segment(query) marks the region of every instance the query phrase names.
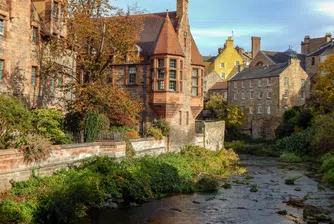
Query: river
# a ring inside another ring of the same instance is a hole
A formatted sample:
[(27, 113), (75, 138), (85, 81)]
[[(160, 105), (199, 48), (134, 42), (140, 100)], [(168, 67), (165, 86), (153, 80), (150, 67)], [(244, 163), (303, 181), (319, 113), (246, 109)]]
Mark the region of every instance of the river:
[[(276, 223), (280, 224), (291, 223), (308, 223), (314, 217), (309, 217), (308, 221), (303, 219), (303, 210), (304, 206), (288, 205), (287, 201), (291, 198), (302, 199), (305, 204), (312, 208), (326, 210), (326, 214), (321, 217), (323, 223), (331, 223), (325, 219), (334, 218), (334, 192), (320, 184), (314, 178), (305, 165), (291, 165), (278, 162), (275, 158), (246, 155), (240, 155), (241, 159), (240, 164), (248, 169), (247, 175), (231, 177), (226, 181), (232, 184), (231, 188), (227, 189), (221, 188), (217, 193), (204, 194), (180, 195), (166, 198), (144, 204), (138, 207), (126, 208), (122, 208), (111, 210), (105, 210), (92, 212), (87, 218), (83, 220), (82, 224), (101, 224), (120, 223), (125, 224), (129, 223), (176, 224), (216, 223), (237, 224), (269, 224)], [(295, 181), (295, 185), (289, 185), (285, 184), (285, 180), (290, 178), (301, 177)], [(276, 212), (286, 210), (287, 214), (280, 215)], [(313, 220), (313, 223), (318, 223)]]

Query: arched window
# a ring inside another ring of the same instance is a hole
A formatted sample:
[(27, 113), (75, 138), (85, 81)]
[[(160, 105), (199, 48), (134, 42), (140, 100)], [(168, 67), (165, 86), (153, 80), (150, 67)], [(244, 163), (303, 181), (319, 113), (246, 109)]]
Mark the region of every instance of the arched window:
[(258, 62), (257, 62), (255, 67), (262, 66), (265, 64), (261, 61), (260, 61)]

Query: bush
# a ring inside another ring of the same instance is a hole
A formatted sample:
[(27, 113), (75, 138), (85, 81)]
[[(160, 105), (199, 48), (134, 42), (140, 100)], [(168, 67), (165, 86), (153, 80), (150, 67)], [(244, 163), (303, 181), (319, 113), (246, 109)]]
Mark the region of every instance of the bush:
[(320, 168), (320, 172), (325, 173), (329, 171), (330, 169), (334, 168), (334, 155), (332, 154), (328, 154), (323, 157), (324, 159), (321, 167)]
[(293, 163), (298, 163), (302, 162), (302, 158), (298, 155), (294, 153), (285, 153), (280, 156), (280, 161), (284, 162)]
[(157, 140), (161, 140), (163, 139), (163, 135), (161, 129), (150, 127), (152, 128), (147, 129), (147, 135), (153, 137)]
[(136, 132), (125, 132), (124, 135), (129, 139), (140, 139), (140, 137), (139, 133), (135, 131)]
[(219, 184), (217, 180), (213, 178), (209, 177), (203, 177), (196, 183), (196, 187), (199, 192), (213, 192), (218, 190)]
[(18, 147), (19, 147), (19, 151), (23, 153), (24, 159), (25, 162), (29, 164), (34, 162), (38, 162), (42, 160), (46, 160), (50, 155), (51, 151), (50, 147), (51, 145), (51, 141), (43, 136), (39, 135), (32, 135), (30, 134), (22, 138), (22, 141)]
[(134, 129), (126, 126), (111, 126), (109, 130), (109, 131), (114, 132), (124, 133), (127, 132), (138, 132)]
[(278, 152), (279, 153), (290, 152), (295, 153), (299, 155), (305, 155), (309, 153), (310, 153), (311, 133), (311, 131), (312, 130), (308, 129), (299, 133), (295, 133), (288, 137), (284, 137), (284, 138), (278, 140), (273, 147), (274, 151)]
[(153, 124), (153, 127), (161, 130), (163, 136), (164, 136), (168, 137), (170, 134), (170, 126), (167, 121), (163, 119), (158, 119), (160, 120), (156, 120)]
[(89, 112), (85, 120), (85, 132), (84, 130), (85, 140), (87, 142), (94, 142), (97, 138), (98, 135), (100, 131), (104, 131), (109, 129), (110, 124), (109, 120), (105, 115), (92, 112)]
[(313, 153), (323, 155), (331, 151), (334, 147), (334, 112), (330, 113), (331, 114), (317, 116), (313, 122), (313, 126), (312, 127), (313, 131), (312, 140)]
[(55, 142), (55, 139), (59, 139), (66, 135), (64, 134), (63, 130), (64, 124), (64, 115), (60, 112), (54, 109), (37, 109), (39, 110), (34, 110), (31, 112), (32, 116), (32, 124), (37, 133), (51, 139), (51, 141)]
[(323, 178), (323, 181), (328, 184), (334, 185), (334, 168), (333, 168), (329, 170), (325, 173), (325, 174)]
[(245, 141), (236, 140), (229, 142), (225, 142), (224, 144), (225, 148), (239, 150), (243, 149), (245, 146), (245, 142), (243, 142)]

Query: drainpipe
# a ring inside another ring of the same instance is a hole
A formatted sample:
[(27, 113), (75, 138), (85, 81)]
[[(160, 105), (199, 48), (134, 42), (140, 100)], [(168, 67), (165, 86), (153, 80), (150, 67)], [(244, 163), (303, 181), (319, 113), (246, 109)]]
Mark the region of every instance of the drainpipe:
[(146, 132), (145, 128), (146, 118), (146, 112), (147, 108), (146, 101), (146, 88), (147, 70), (147, 66), (145, 63), (144, 68), (144, 72), (143, 89), (143, 97), (144, 109), (142, 113), (141, 127), (141, 131), (143, 136), (146, 136), (145, 132)]

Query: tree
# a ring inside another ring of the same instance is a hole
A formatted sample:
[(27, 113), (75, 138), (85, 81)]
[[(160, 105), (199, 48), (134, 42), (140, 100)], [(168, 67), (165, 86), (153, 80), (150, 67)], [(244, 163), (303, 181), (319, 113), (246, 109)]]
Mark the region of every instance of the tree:
[(74, 102), (74, 110), (86, 114), (89, 112), (95, 112), (106, 115), (110, 120), (111, 125), (119, 125), (132, 126), (138, 124), (139, 118), (139, 114), (142, 109), (141, 103), (140, 103), (132, 98), (129, 92), (124, 91), (121, 87), (118, 86), (108, 85), (98, 82), (88, 84), (87, 86), (78, 86), (75, 91), (77, 98)]
[(222, 95), (218, 94), (210, 96), (210, 100), (206, 103), (206, 108), (212, 111), (216, 116), (219, 120), (224, 120), (226, 123), (227, 127), (240, 127), (242, 124), (244, 119), (244, 115), (243, 111), (239, 108), (232, 105), (229, 105)]
[(326, 60), (326, 61), (320, 64), (319, 67), (318, 71), (319, 75), (313, 88), (314, 94), (314, 98), (316, 106), (319, 107), (320, 111), (323, 113), (327, 113), (333, 111), (334, 107), (334, 55), (330, 55)]

